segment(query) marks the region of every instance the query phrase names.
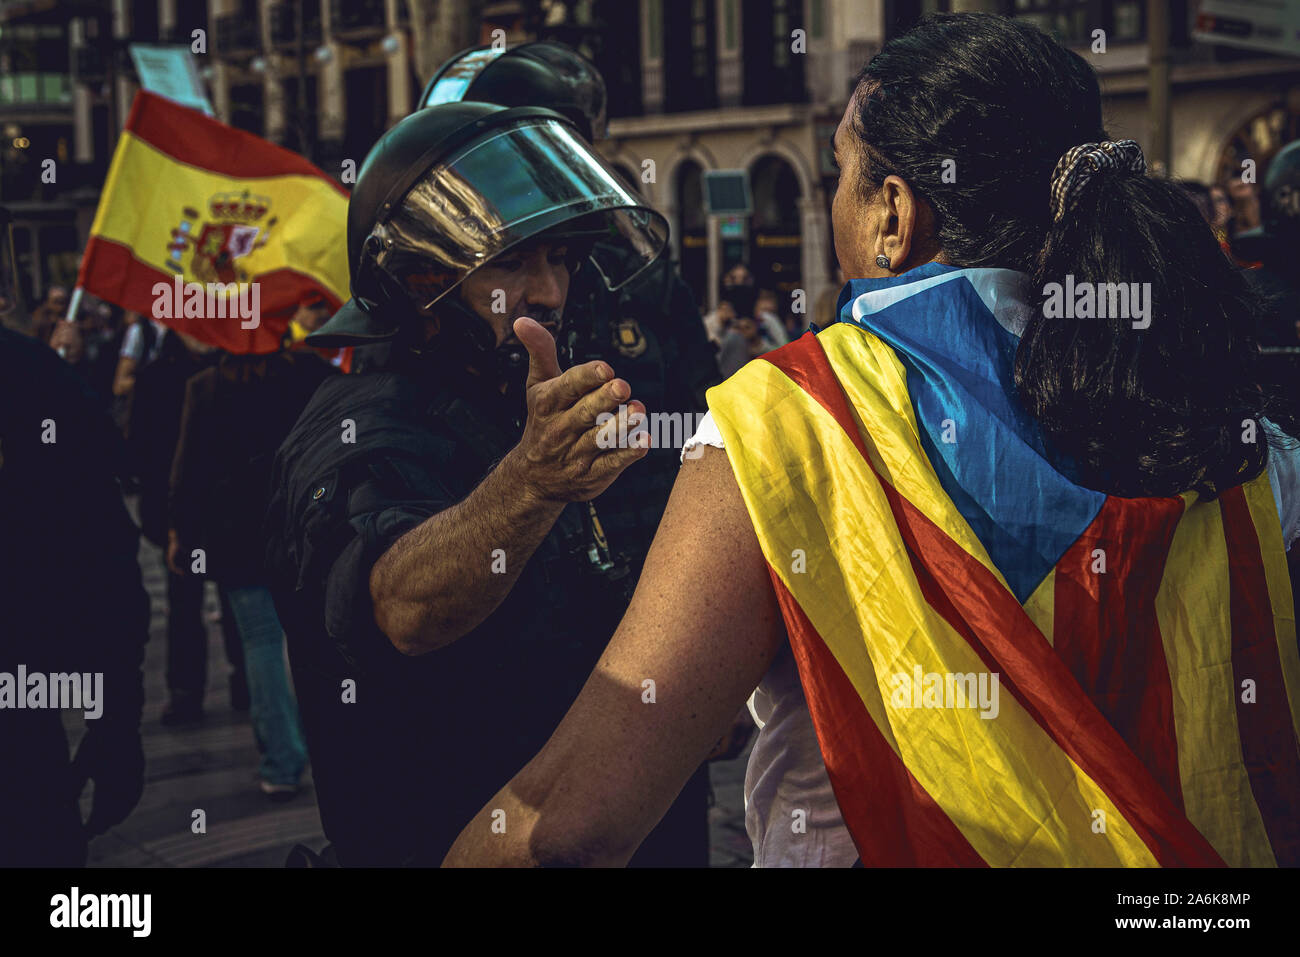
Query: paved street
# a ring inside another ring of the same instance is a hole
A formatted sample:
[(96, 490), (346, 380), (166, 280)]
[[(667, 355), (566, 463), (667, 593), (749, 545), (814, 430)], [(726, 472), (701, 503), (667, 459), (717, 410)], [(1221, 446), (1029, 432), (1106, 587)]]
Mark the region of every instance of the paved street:
[[(248, 716), (231, 711), (215, 591), (209, 585), (205, 613), (209, 634), (209, 675), (205, 723), (192, 729), (164, 728), (158, 718), (166, 701), (165, 580), (160, 551), (142, 539), (140, 559), (152, 605), (151, 635), (145, 662), (146, 701), (143, 730), (146, 759), (146, 787), (140, 803), (128, 820), (91, 843), (88, 865), (94, 867), (282, 866), (289, 848), (300, 842), (318, 851), (324, 844), (310, 774), (305, 775), (303, 790), (289, 803), (273, 804), (258, 790), (254, 769), (259, 761)], [(744, 830), (742, 789), (746, 754), (736, 760), (712, 765), (715, 803), (710, 810), (711, 864), (722, 867), (749, 866), (752, 855)], [(65, 711), (73, 746), (85, 728), (80, 715)], [(194, 834), (191, 825), (196, 808), (206, 812), (206, 834)], [(83, 798), (83, 815), (89, 812), (89, 797)]]

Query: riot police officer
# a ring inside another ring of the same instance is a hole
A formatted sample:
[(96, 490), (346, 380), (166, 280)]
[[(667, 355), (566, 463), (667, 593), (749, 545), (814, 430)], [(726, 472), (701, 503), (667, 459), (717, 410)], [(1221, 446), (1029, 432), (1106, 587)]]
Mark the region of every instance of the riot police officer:
[[(714, 347), (708, 342), (693, 294), (665, 253), (616, 291), (610, 290), (595, 270), (580, 270), (573, 278), (565, 306), (566, 328), (563, 347), (575, 362), (602, 358), (612, 364), (649, 409), (686, 416), (706, 411), (705, 392), (720, 381)], [(421, 97), (421, 106), (468, 100), (512, 106), (543, 106), (569, 117), (588, 143), (606, 138), (607, 96), (604, 80), (594, 65), (568, 46), (555, 42), (531, 42), (507, 48), (487, 46), (462, 51), (437, 69)], [(639, 573), (640, 559), (648, 550), (677, 474), (678, 454), (669, 441), (652, 447), (643, 463), (619, 480), (620, 499), (601, 510), (608, 534), (629, 548), (634, 571)], [(625, 255), (617, 244), (596, 240), (605, 256)]]
[[(383, 367), (323, 383), (277, 456), (267, 533), (277, 606), (285, 626), (324, 827), (343, 865), (438, 864), (460, 829), (550, 735), (587, 677), (626, 607), (634, 577), (617, 541), (606, 538), (600, 525), (611, 483), (646, 455), (640, 440), (618, 445), (601, 440), (644, 409), (611, 362), (586, 361), (561, 371), (554, 336), (565, 338), (567, 296), (573, 277), (589, 269), (615, 291), (663, 250), (667, 229), (580, 140), (571, 122), (551, 110), (459, 102), (418, 111), (384, 135), (363, 164), (349, 207), (348, 238), (353, 298), (307, 341), (322, 346), (389, 343)], [(703, 776), (697, 775), (633, 863), (690, 865), (708, 862)]]

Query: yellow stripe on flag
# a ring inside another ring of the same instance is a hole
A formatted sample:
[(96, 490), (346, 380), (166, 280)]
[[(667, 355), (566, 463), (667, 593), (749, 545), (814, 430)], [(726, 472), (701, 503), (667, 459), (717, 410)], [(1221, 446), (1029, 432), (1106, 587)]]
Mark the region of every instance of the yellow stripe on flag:
[(1023, 607), (1048, 642), (1054, 646), (1054, 623), (1056, 571), (1054, 567), (1030, 596)]
[[(995, 866), (1155, 866), (1154, 856), (1098, 785), (1087, 776), (1004, 688), (1000, 692), (997, 718), (983, 719), (978, 708), (893, 707), (894, 674), (964, 674), (988, 670), (977, 654), (927, 602), (916, 579), (885, 493), (853, 442), (830, 413), (770, 363), (750, 362), (709, 400), (765, 556), (799, 604), (858, 693), (876, 726), (918, 781), (986, 862)], [(954, 507), (945, 508), (909, 456), (921, 454), (909, 407), (890, 389), (888, 394), (850, 394), (856, 410), (875, 410), (866, 444), (920, 497), (930, 494), (925, 513), (995, 572)], [(860, 383), (885, 381), (874, 350), (850, 351), (832, 346), (838, 362), (858, 362)], [(805, 574), (792, 571), (789, 556), (798, 548), (808, 557)], [(1105, 833), (1092, 830), (1097, 810), (1104, 815)], [(746, 428), (758, 416), (764, 428)], [(876, 338), (854, 328), (855, 337)]]
[(1229, 567), (1221, 510), (1215, 501), (1188, 505), (1176, 529), (1155, 604), (1171, 687), (1180, 780), (1186, 816), (1230, 866), (1275, 866), (1275, 860), (1244, 763), (1239, 734), (1232, 655), (1232, 628), (1228, 576), (1206, 576), (1204, 569)]
[[(1244, 486), (1247, 502), (1258, 537), (1273, 616), (1279, 652), (1280, 667), (1290, 707), (1290, 715), (1296, 738), (1300, 741), (1300, 650), (1297, 646), (1297, 639), (1294, 603), (1277, 510), (1269, 482), (1256, 480)], [(1269, 478), (1266, 471), (1261, 478)]]

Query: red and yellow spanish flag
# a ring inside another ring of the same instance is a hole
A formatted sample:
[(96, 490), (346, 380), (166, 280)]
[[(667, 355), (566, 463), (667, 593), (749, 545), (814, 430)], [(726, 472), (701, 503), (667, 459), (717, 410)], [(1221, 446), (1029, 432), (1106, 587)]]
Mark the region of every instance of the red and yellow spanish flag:
[(769, 568), (836, 798), (865, 865), (986, 866), (1267, 866), (1300, 864), (1300, 660), (1280, 522), (1268, 472), (1207, 502), (1193, 495), (1125, 500), (1079, 486), (1047, 452), (1039, 429), (1012, 399), (1011, 364), (1031, 299), (1018, 272), (931, 264), (890, 279), (857, 281), (844, 290), (840, 322), (752, 362), (708, 396)]
[(149, 92), (139, 91), (114, 154), (80, 268), (78, 285), (95, 295), (233, 353), (264, 353), (277, 350), (298, 304), (322, 297), (336, 310), (348, 297), (349, 277), (346, 248), (347, 193), (326, 174), (299, 155)]

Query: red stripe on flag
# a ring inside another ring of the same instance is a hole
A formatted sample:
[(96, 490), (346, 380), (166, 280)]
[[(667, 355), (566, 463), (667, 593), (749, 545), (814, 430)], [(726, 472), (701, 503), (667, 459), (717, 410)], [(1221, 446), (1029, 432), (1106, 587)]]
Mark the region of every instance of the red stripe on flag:
[[(158, 318), (161, 323), (206, 343), (236, 354), (278, 352), (289, 321), (300, 303), (311, 294), (320, 293), (336, 310), (341, 303), (317, 281), (288, 268), (273, 270), (259, 276), (260, 322), (257, 328), (243, 329), (238, 318), (217, 319), (197, 318)], [(174, 284), (173, 276), (135, 258), (127, 246), (92, 235), (82, 260), (78, 283), (86, 292), (126, 309), (152, 319), (155, 299), (153, 288), (158, 283)]]
[(768, 568), (786, 621), (791, 647), (797, 662), (822, 753), (839, 807), (865, 866), (987, 866), (955, 824), (924, 789), (882, 735), (857, 692), (798, 603), (772, 568)]
[[(1287, 690), (1282, 676), (1272, 610), (1256, 529), (1242, 487), (1238, 486), (1219, 496), (1229, 562), (1234, 692), (1242, 753), (1253, 794), (1278, 865), (1286, 866), (1300, 865), (1300, 808), (1296, 801), (1300, 791), (1300, 751), (1289, 714)], [(1256, 698), (1254, 703), (1242, 702), (1242, 681), (1254, 681)]]
[[(876, 472), (928, 602), (962, 636), (1045, 732), (1103, 790), (1162, 866), (1224, 866), (1220, 856), (1174, 804), (1082, 690), (1014, 598), (986, 567), (955, 543)], [(830, 363), (813, 333), (808, 333), (798, 341), (763, 356), (820, 403), (837, 420), (872, 470), (876, 470)]]
[(1182, 498), (1126, 499), (1108, 496), (1095, 519), (1056, 564), (1053, 648), (1088, 696), (1142, 762), (1180, 811), (1184, 809), (1179, 773), (1172, 690), (1155, 604), (1173, 537), (1184, 510)]
[(328, 183), (344, 196), (349, 194), (340, 184), (302, 156), (252, 134), (226, 125), (202, 113), (141, 89), (134, 98), (125, 128), (158, 150), (182, 163), (234, 178), (251, 179), (290, 175), (311, 176)]

